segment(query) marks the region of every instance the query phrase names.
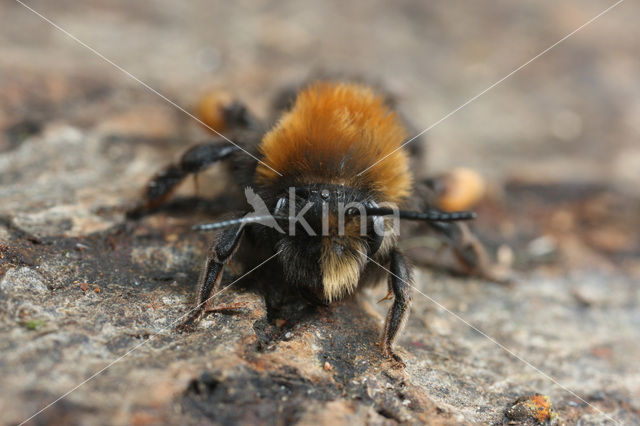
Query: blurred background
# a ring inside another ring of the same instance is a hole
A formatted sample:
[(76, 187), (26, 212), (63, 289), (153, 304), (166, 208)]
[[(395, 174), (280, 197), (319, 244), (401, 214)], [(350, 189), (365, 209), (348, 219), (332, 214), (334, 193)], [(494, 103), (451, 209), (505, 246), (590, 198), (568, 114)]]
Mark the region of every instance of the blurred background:
[[(5, 337), (12, 336), (4, 366), (15, 366), (22, 355), (24, 374), (12, 372), (11, 384), (23, 390), (40, 389), (37, 377), (26, 373), (42, 367), (36, 352), (22, 351), (20, 341), (31, 336), (23, 324), (42, 318), (59, 325), (52, 310), (64, 299), (45, 299), (46, 292), (58, 288), (57, 298), (75, 297), (75, 281), (94, 283), (104, 289), (118, 278), (100, 276), (101, 266), (72, 256), (65, 271), (57, 239), (85, 245), (84, 236), (110, 232), (124, 219), (117, 207), (136, 200), (147, 178), (191, 144), (208, 136), (192, 119), (116, 67), (126, 71), (189, 112), (206, 90), (223, 88), (245, 100), (258, 115), (266, 118), (270, 101), (281, 87), (302, 81), (318, 70), (358, 75), (382, 84), (396, 95), (403, 112), (420, 131), (433, 124), (614, 4), (603, 0), (430, 1), (201, 1), (24, 1), (29, 6), (91, 48), (79, 44), (17, 1), (0, 0), (0, 206), (2, 251), (0, 273), (6, 298), (3, 319)], [(477, 208), (480, 216), (476, 228), (498, 263), (516, 270), (520, 284), (511, 290), (474, 284), (439, 285), (428, 290), (559, 376), (610, 411), (638, 420), (640, 381), (637, 369), (640, 259), (640, 52), (640, 3), (626, 0), (431, 129), (425, 136), (428, 147), (428, 169), (436, 174), (461, 166), (476, 170), (486, 180), (487, 194)], [(207, 239), (176, 241), (194, 217), (151, 218), (144, 224), (155, 249), (139, 248), (133, 263), (151, 262), (167, 273), (186, 271), (173, 290), (186, 300)], [(481, 412), (472, 396), (453, 398), (439, 394), (436, 383), (451, 380), (451, 392), (461, 384), (444, 373), (419, 382), (425, 391), (468, 421), (496, 421), (523, 384), (514, 360), (488, 361), (477, 348), (484, 373), (509, 376), (503, 387), (495, 385), (482, 402), (491, 408)], [(420, 360), (433, 353), (414, 343), (427, 323), (441, 336), (459, 335), (459, 345), (486, 349), (474, 334), (451, 318), (417, 307), (425, 316), (422, 323), (410, 322), (404, 344)], [(569, 396), (543, 380), (534, 385), (561, 401), (565, 418), (606, 422), (594, 411), (573, 410)], [(37, 406), (14, 394), (19, 417)], [(470, 354), (454, 367), (475, 375)], [(505, 311), (518, 318), (516, 326), (504, 328)], [(31, 296), (34, 279), (42, 284), (42, 295)], [(415, 363), (416, 370), (439, 368), (433, 358), (430, 365)], [(50, 238), (52, 249), (28, 246)], [(60, 356), (61, 366), (75, 362), (73, 356)], [(131, 412), (114, 407), (127, 423)], [(212, 188), (225, 187), (224, 181), (213, 179)], [(45, 385), (51, 396), (63, 388)], [(406, 248), (420, 258), (421, 247)], [(443, 351), (454, 357), (455, 349), (445, 345)], [(531, 345), (530, 335), (546, 336)], [(43, 277), (30, 275), (37, 264)], [(141, 269), (126, 279), (145, 276)], [(424, 282), (434, 279), (425, 269)]]
[[(132, 3), (123, 1), (58, 2), (51, 4), (36, 1), (28, 4), (126, 70), (186, 108), (210, 85), (227, 87), (259, 110), (279, 86), (303, 79), (318, 68), (355, 73), (381, 81), (402, 97), (402, 105), (419, 128), (427, 127), (613, 4), (605, 1), (496, 1), (488, 5), (465, 1), (442, 3), (402, 1), (390, 5), (386, 2), (190, 2), (186, 4), (158, 0)], [(608, 181), (638, 191), (640, 113), (638, 71), (640, 30), (634, 23), (638, 5), (627, 1), (615, 11), (600, 18), (429, 132), (432, 169), (443, 170), (464, 163), (495, 177), (522, 175), (551, 180)], [(56, 99), (55, 84), (71, 83), (78, 96), (102, 84), (125, 94), (127, 90), (144, 93), (142, 87), (14, 1), (3, 0), (2, 63), (3, 88), (13, 84), (43, 84), (38, 101), (42, 107)], [(3, 93), (3, 121), (7, 123), (36, 112)], [(170, 106), (149, 94), (147, 102), (171, 110)]]

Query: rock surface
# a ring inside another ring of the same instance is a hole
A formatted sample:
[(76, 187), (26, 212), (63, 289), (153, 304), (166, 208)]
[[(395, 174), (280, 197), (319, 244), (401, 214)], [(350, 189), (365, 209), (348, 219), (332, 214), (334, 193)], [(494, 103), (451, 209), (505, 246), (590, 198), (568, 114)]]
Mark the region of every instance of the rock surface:
[[(0, 112), (0, 424), (18, 424), (54, 401), (31, 424), (231, 424), (235, 423), (434, 424), (509, 423), (506, 413), (522, 398), (539, 393), (550, 398), (559, 423), (640, 424), (640, 285), (640, 199), (638, 189), (639, 87), (634, 83), (638, 67), (637, 3), (626, 4), (512, 80), (510, 84), (432, 131), (430, 165), (436, 171), (464, 163), (488, 175), (492, 188), (478, 210), (477, 230), (501, 262), (515, 266), (515, 285), (507, 287), (425, 268), (418, 269), (412, 314), (397, 347), (408, 365), (405, 371), (392, 368), (376, 347), (386, 307), (382, 288), (304, 315), (300, 321), (266, 321), (264, 302), (228, 272), (224, 283), (233, 285), (216, 299), (216, 304), (242, 303), (241, 310), (211, 313), (193, 334), (176, 334), (172, 327), (192, 305), (194, 288), (210, 236), (191, 232), (190, 226), (224, 210), (224, 205), (202, 203), (187, 211), (179, 204), (138, 221), (126, 220), (123, 211), (135, 202), (146, 179), (190, 144), (207, 136), (185, 115), (54, 30), (18, 3), (6, 4), (7, 24), (1, 31)], [(374, 69), (402, 95), (413, 119), (426, 126), (602, 10), (601, 4), (530, 2), (515, 5), (502, 0), (491, 7), (401, 4), (392, 9), (374, 2), (360, 8), (291, 3), (268, 10), (237, 7), (196, 2), (185, 10), (168, 1), (152, 11), (126, 2), (96, 3), (97, 10), (34, 2), (34, 7), (180, 104), (189, 105), (207, 85), (227, 85), (248, 99), (260, 113), (276, 86), (307, 74), (310, 69), (286, 64), (315, 57), (360, 71)], [(411, 235), (402, 244), (418, 265), (432, 260), (431, 240)], [(220, 194), (228, 177), (217, 168), (201, 177), (199, 196)], [(184, 201), (194, 193), (188, 182), (176, 196)], [(325, 34), (320, 23), (332, 22), (337, 30)], [(370, 39), (371, 25), (381, 30)]]

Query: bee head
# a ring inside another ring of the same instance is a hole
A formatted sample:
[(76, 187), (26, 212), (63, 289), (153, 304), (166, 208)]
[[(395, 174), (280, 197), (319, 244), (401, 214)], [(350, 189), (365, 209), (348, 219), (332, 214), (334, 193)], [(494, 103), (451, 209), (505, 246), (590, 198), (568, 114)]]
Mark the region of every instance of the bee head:
[(366, 262), (366, 256), (375, 252), (379, 246), (378, 240), (367, 236), (373, 229), (373, 218), (368, 221), (353, 211), (360, 205), (365, 206), (375, 205), (367, 194), (341, 185), (306, 185), (289, 189), (287, 194), (277, 200), (274, 207), (274, 215), (288, 218), (283, 222), (283, 232), (278, 242), (279, 256), (283, 269), (290, 280), (305, 288), (303, 294), (311, 293), (315, 298), (325, 302), (329, 302), (353, 291), (356, 287), (361, 273)]
[(196, 229), (205, 230), (253, 223), (275, 229), (269, 234), (275, 236), (275, 245), (279, 253), (279, 259), (288, 282), (296, 284), (306, 296), (310, 294), (319, 301), (330, 302), (354, 291), (369, 257), (381, 250), (387, 250), (394, 245), (397, 236), (399, 219), (419, 220), (434, 222), (471, 219), (475, 214), (468, 212), (441, 212), (437, 211), (421, 212), (402, 211), (395, 207), (379, 206), (370, 193), (338, 184), (310, 184), (291, 187), (267, 203), (247, 188), (248, 200), (256, 211), (242, 218), (198, 226)]

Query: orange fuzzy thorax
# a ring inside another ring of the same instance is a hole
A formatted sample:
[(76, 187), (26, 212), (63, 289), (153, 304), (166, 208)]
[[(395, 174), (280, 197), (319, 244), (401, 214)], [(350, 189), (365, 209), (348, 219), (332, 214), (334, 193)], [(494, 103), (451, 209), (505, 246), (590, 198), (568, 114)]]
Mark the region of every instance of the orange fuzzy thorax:
[[(386, 106), (382, 97), (376, 94), (368, 87), (359, 85), (321, 82), (313, 84), (298, 94), (295, 104), (263, 138), (260, 148), (265, 163), (287, 177), (293, 177), (296, 185), (311, 183), (330, 183), (374, 191), (380, 197), (380, 201), (399, 202), (409, 194), (411, 185), (407, 153), (401, 148), (359, 176), (357, 175), (379, 160), (400, 147), (407, 136), (407, 132), (395, 113)], [(277, 182), (280, 176), (263, 164), (259, 164), (257, 170), (258, 182), (265, 184)]]

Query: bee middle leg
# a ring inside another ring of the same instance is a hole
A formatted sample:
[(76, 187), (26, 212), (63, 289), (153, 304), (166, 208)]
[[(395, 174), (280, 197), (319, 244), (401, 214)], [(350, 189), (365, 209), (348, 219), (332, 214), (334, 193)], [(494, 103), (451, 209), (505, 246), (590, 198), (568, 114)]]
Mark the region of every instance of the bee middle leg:
[(151, 179), (144, 190), (144, 199), (143, 203), (132, 210), (128, 213), (129, 217), (137, 217), (149, 212), (163, 203), (173, 192), (176, 188), (188, 175), (197, 173), (209, 167), (215, 163), (229, 157), (240, 148), (220, 140), (215, 142), (200, 144), (194, 146), (190, 148), (183, 154), (178, 162), (169, 165), (162, 170)]
[(483, 245), (465, 223), (456, 223), (434, 222), (427, 225), (436, 232), (452, 250), (455, 259), (460, 267), (463, 274), (482, 278), (500, 284), (510, 284), (508, 273), (500, 273), (492, 264), (486, 251)]
[(392, 306), (387, 315), (385, 323), (382, 341), (382, 351), (384, 356), (392, 358), (403, 366), (404, 364), (401, 358), (393, 352), (392, 345), (405, 324), (409, 314), (411, 299), (411, 282), (412, 280), (410, 268), (400, 251), (396, 249), (392, 251), (390, 263), (390, 273), (388, 279), (389, 290), (393, 293), (394, 299)]
[[(497, 283), (507, 283), (509, 279), (495, 272), (492, 264), (484, 246), (465, 223), (459, 222), (431, 222), (427, 225), (446, 246), (450, 247), (460, 272), (466, 275), (484, 278)], [(438, 178), (423, 179), (416, 187), (417, 201), (417, 209), (424, 210), (437, 206), (438, 193), (437, 195)]]
[(179, 331), (191, 331), (207, 310), (207, 304), (215, 289), (218, 288), (223, 274), (224, 267), (224, 263), (230, 260), (230, 259), (237, 250), (240, 244), (244, 230), (243, 225), (237, 225), (226, 229), (218, 236), (208, 255), (200, 280), (196, 305), (183, 322), (177, 327)]

